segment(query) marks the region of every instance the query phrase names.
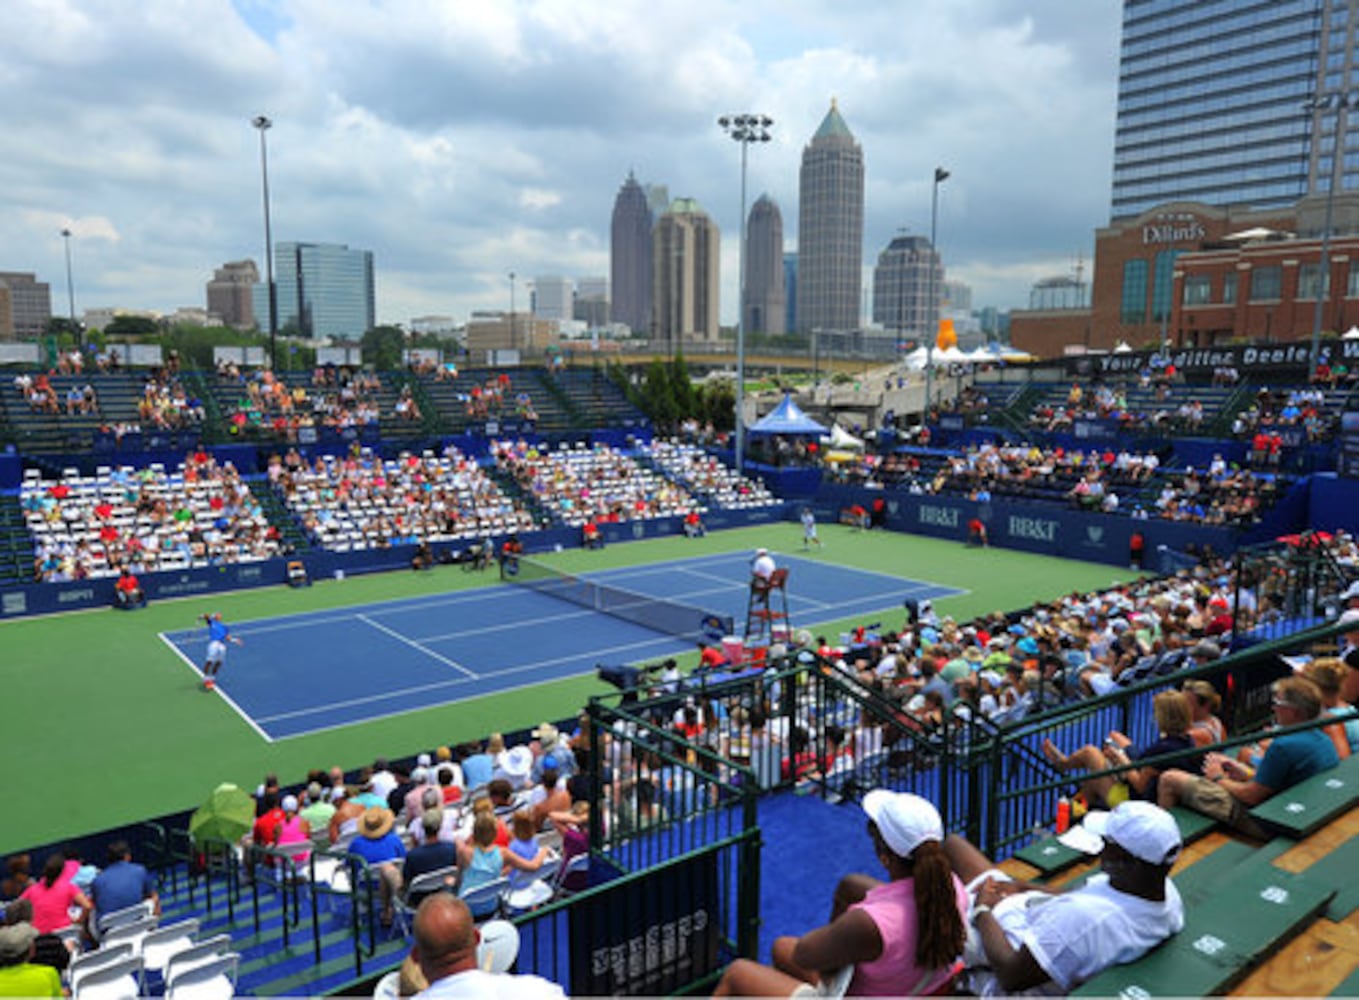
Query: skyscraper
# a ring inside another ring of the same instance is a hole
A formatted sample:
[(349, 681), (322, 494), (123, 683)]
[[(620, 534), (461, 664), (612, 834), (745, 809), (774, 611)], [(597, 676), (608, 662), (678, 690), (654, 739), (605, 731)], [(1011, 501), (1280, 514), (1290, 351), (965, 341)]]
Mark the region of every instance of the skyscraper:
[[(231, 261), (216, 269), (212, 279), (206, 285), (207, 310), (229, 327), (246, 328), (255, 325), (255, 313), (253, 301), (253, 290), (259, 283), (259, 272), (253, 260)], [(267, 319), (264, 328), (267, 329)]]
[(35, 337), (41, 334), (52, 315), (49, 283), (37, 281), (35, 274), (30, 272), (0, 272), (0, 339), (12, 339), (20, 337)]
[(560, 321), (573, 319), (573, 308), (574, 288), (571, 280), (560, 275), (537, 276), (533, 282), (532, 303), (532, 312), (537, 318)]
[(652, 236), (653, 214), (648, 202), (647, 192), (630, 172), (614, 203), (611, 226), (611, 267), (610, 282), (613, 294), (612, 319), (638, 332), (649, 332), (652, 318)]
[(798, 256), (796, 251), (783, 253), (783, 269), (787, 310), (785, 332), (794, 333), (798, 331), (796, 303), (797, 295)]
[[(1344, 108), (1304, 112), (1304, 101), (1327, 94), (1339, 100), (1359, 83), (1354, 71), (1356, 12), (1346, 0), (1203, 0), (1183, 4), (1156, 0), (1124, 0), (1111, 213), (1112, 220), (1131, 217), (1172, 201), (1193, 200), (1215, 206), (1263, 209), (1290, 206), (1307, 194), (1326, 190), (1336, 159), (1333, 144), (1338, 116), (1345, 145), (1342, 161), (1359, 161), (1359, 137)], [(1343, 188), (1359, 187), (1359, 162), (1346, 164)]]
[(799, 197), (797, 320), (799, 329), (853, 330), (859, 326), (864, 204), (864, 164), (862, 150), (832, 100), (830, 109), (803, 153), (800, 172)]
[(765, 193), (753, 205), (748, 218), (745, 263), (746, 312), (744, 328), (748, 331), (779, 334), (784, 333), (786, 320), (786, 297), (783, 266), (783, 231), (781, 214), (777, 204)]
[[(360, 337), (375, 325), (375, 291), (372, 251), (352, 250), (345, 245), (316, 243), (280, 242), (275, 244), (275, 273), (278, 325), (279, 331), (309, 338)], [(261, 329), (268, 329), (268, 290), (260, 285), (253, 296), (256, 320)]]
[(719, 335), (720, 233), (717, 226), (694, 199), (678, 198), (656, 223), (653, 241), (654, 337), (672, 350), (680, 347), (684, 341), (717, 339)]
[[(898, 235), (879, 254), (873, 277), (872, 320), (886, 329), (919, 339), (928, 337), (938, 326), (939, 300), (944, 286), (944, 271), (939, 256), (926, 237)], [(932, 288), (935, 301), (930, 301)]]

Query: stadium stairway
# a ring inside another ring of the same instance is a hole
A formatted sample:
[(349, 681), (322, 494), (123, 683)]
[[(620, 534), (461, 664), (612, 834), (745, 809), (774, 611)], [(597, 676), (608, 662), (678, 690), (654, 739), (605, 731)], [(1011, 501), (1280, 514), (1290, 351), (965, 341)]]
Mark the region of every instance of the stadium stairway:
[[(409, 950), (410, 944), (400, 933), (377, 930), (375, 953), (363, 957), (362, 973), (356, 970), (354, 942), (346, 912), (330, 912), (327, 899), (320, 899), (320, 963), (316, 960), (309, 901), (303, 893), (301, 919), (288, 928), (288, 941), (284, 942), (284, 914), (281, 896), (272, 886), (259, 885), (259, 922), (257, 931), (250, 887), (244, 886), (229, 916), (222, 886), (215, 886), (212, 910), (207, 911), (201, 880), (190, 893), (190, 877), (182, 864), (161, 887), (161, 926), (192, 917), (200, 918), (199, 941), (223, 933), (231, 936), (231, 950), (241, 954), (237, 994), (258, 996), (303, 995), (316, 996), (333, 992), (373, 972), (397, 964)], [(155, 983), (151, 983), (151, 993), (157, 992)]]
[(35, 554), (31, 535), (27, 527), (26, 520), (17, 497), (9, 494), (0, 494), (0, 585), (30, 582), (32, 577)]
[(289, 509), (279, 494), (264, 476), (247, 477), (247, 485), (253, 495), (258, 501), (268, 521), (277, 528), (285, 547), (290, 546), (292, 552), (297, 553), (312, 549), (313, 545), (297, 518)]

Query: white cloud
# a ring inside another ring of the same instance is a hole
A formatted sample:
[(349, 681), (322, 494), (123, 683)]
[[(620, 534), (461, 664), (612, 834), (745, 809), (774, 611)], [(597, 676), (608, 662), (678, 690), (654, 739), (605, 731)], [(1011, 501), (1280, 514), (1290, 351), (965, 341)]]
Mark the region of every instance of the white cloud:
[(256, 113), (276, 122), (268, 136), (275, 239), (335, 240), (376, 252), (381, 319), (505, 306), (509, 274), (606, 274), (611, 203), (627, 171), (699, 200), (724, 230), (723, 318), (735, 320), (740, 150), (715, 125), (721, 113), (756, 109), (776, 118), (773, 143), (750, 150), (749, 201), (765, 190), (781, 204), (788, 241), (796, 239), (798, 157), (834, 95), (864, 148), (867, 167), (866, 266), (900, 226), (928, 233), (932, 170), (944, 163), (954, 174), (940, 191), (939, 241), (951, 274), (972, 282), (976, 304), (1023, 305), (1032, 279), (1067, 270), (1107, 219), (1119, 5), (1074, 0), (858, 0), (852, 6), (821, 0), (503, 0), (234, 0), (12, 0), (0, 38), (0, 80), (13, 98), (0, 107), (6, 150), (0, 161), (0, 268), (35, 270), (48, 281), (64, 277), (60, 227), (72, 225), (78, 303), (170, 308), (203, 300), (203, 283), (224, 260), (260, 255), (263, 239)]

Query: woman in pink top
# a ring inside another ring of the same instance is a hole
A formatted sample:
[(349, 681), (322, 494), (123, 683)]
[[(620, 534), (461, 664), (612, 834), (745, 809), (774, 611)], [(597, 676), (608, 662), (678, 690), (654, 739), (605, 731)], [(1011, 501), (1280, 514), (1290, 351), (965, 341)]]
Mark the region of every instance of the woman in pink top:
[[(311, 832), (309, 822), (298, 815), (299, 804), (296, 796), (288, 795), (283, 798), (281, 805), (285, 818), (277, 825), (274, 844), (281, 847), (291, 844), (309, 842)], [(299, 853), (293, 856), (294, 865), (300, 868), (306, 865), (309, 859), (310, 851)]]
[(26, 889), (21, 898), (29, 900), (33, 909), (33, 924), (40, 934), (53, 933), (74, 923), (69, 910), (72, 905), (77, 905), (86, 913), (91, 907), (90, 901), (63, 872), (66, 866), (64, 855), (56, 851), (46, 858), (41, 878)]
[(847, 875), (837, 888), (831, 922), (798, 938), (781, 937), (773, 945), (774, 969), (742, 958), (730, 964), (713, 995), (718, 996), (788, 996), (800, 987), (852, 967), (845, 996), (921, 996), (947, 992), (960, 965), (959, 960), (965, 941), (968, 900), (963, 883), (953, 874), (943, 850), (943, 826), (937, 810), (926, 800), (912, 794), (875, 790), (862, 800), (877, 855), (891, 878), (885, 883), (866, 875)]

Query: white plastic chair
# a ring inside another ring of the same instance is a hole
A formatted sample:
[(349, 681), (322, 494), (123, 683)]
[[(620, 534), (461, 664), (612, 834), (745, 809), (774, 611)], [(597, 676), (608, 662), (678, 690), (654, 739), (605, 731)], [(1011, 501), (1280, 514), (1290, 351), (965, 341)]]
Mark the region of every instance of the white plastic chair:
[(167, 1000), (231, 1000), (235, 996), (240, 954), (232, 952), (217, 957), (182, 971), (177, 971), (173, 978), (167, 980), (165, 996)]
[(501, 877), (492, 880), (470, 888), (461, 889), (457, 895), (468, 905), (477, 923), (501, 915), (504, 903), (504, 896), (508, 888), (508, 879)]
[(72, 989), (73, 1000), (136, 1000), (142, 993), (143, 962), (139, 956), (130, 956), (108, 963), (98, 968), (86, 970)]
[(410, 903), (413, 897), (419, 898), (440, 891), (453, 891), (457, 881), (459, 869), (454, 865), (441, 868), (415, 876), (394, 901), (395, 916), (404, 937), (408, 932), (408, 920), (413, 918), (417, 904)]
[(105, 947), (73, 957), (66, 972), (66, 978), (73, 991), (79, 986), (81, 980), (86, 974), (125, 959), (134, 957), (132, 944), (125, 942)]
[(142, 945), (146, 936), (158, 927), (158, 918), (154, 916), (147, 916), (133, 923), (119, 925), (106, 931), (102, 937), (101, 944), (106, 945), (125, 942), (132, 944), (134, 954), (140, 956)]
[(95, 927), (97, 939), (102, 940), (104, 932), (118, 926), (134, 923), (153, 914), (153, 905), (149, 899), (142, 902), (126, 908), (101, 914), (97, 918)]
[(511, 912), (524, 911), (543, 904), (552, 899), (555, 891), (555, 881), (562, 866), (561, 856), (553, 852), (534, 874), (534, 880), (520, 888), (507, 890), (503, 897), (505, 909)]
[(140, 952), (144, 962), (146, 972), (162, 975), (171, 956), (193, 945), (200, 926), (200, 919), (190, 918), (150, 930), (142, 939)]
[(230, 952), (232, 942), (229, 934), (220, 934), (186, 947), (168, 956), (164, 966), (163, 979), (166, 983), (191, 968), (195, 968)]

